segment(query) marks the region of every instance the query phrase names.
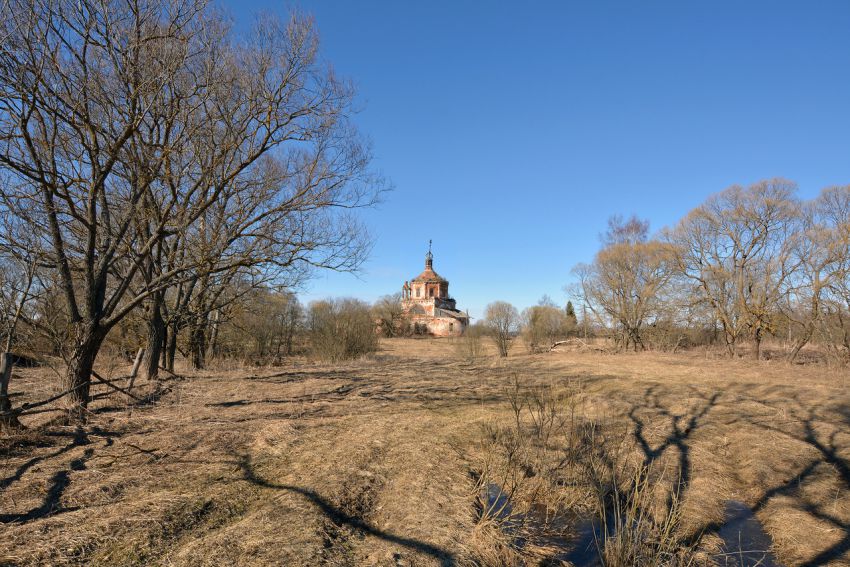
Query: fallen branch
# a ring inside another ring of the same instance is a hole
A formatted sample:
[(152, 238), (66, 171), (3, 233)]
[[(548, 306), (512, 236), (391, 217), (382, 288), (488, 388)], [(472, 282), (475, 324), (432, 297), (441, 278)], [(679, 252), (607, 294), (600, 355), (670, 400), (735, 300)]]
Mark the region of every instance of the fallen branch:
[(96, 371), (92, 370), (92, 375), (98, 382), (103, 384), (116, 391), (122, 393), (135, 400), (141, 402), (145, 401), (143, 399), (131, 393), (125, 389), (120, 387), (116, 386), (109, 381), (102, 378)]
[(578, 338), (570, 338), (570, 339), (559, 341), (557, 341), (550, 346), (549, 352), (553, 351), (556, 347), (564, 345), (578, 344), (581, 347), (587, 350), (595, 351), (603, 353), (610, 353), (610, 350), (602, 347), (591, 345), (582, 340)]
[(31, 409), (46, 405), (71, 393), (85, 385), (83, 382), (74, 387), (41, 401), (30, 403), (24, 403), (18, 408), (13, 409), (8, 412), (0, 413), (0, 417), (3, 417), (11, 415), (25, 415), (32, 413), (41, 413), (39, 412), (29, 412), (26, 414), (24, 412)]
[(181, 376), (170, 370), (162, 366), (160, 366), (159, 369), (164, 371), (168, 373), (175, 378), (181, 378)]

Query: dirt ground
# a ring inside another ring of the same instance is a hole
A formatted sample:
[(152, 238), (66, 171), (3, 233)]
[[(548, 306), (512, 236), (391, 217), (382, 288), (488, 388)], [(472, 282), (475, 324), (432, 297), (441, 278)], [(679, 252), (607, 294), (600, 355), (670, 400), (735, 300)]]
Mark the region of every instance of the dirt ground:
[[(582, 400), (578, 411), (621, 433), (642, 461), (674, 467), (682, 485), (682, 528), (709, 550), (728, 499), (749, 505), (772, 538), (775, 559), (787, 566), (850, 565), (850, 378), (845, 370), (770, 361), (729, 360), (696, 352), (668, 355), (654, 353), (620, 354), (568, 351), (529, 355), (517, 347), (506, 361), (490, 355), (474, 362), (461, 358), (451, 340), (384, 340), (377, 356), (333, 367), (298, 359), (276, 368), (225, 368), (168, 379), (166, 392), (153, 404), (133, 407), (113, 397), (98, 401), (85, 428), (50, 425), (50, 413), (25, 418), (26, 433), (1, 438), (0, 460), (0, 565), (475, 565), (494, 561), (481, 550), (491, 544), (477, 521), (475, 472), (480, 469), (481, 443), (487, 425), (512, 419), (507, 396), (511, 380), (579, 388)], [(51, 387), (44, 369), (16, 370), (11, 391), (24, 393), (15, 403)]]

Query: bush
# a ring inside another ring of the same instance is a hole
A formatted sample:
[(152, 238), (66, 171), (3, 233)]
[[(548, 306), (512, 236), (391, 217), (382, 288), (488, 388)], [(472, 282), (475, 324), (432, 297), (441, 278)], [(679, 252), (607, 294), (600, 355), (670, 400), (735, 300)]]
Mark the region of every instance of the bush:
[(574, 328), (573, 322), (566, 312), (552, 305), (537, 305), (524, 310), (522, 316), (522, 335), (529, 352), (534, 353), (548, 350), (557, 340), (565, 339)]
[(482, 339), (488, 334), (488, 330), (483, 324), (479, 323), (467, 327), (462, 336), (455, 339), (455, 348), (459, 357), (467, 360), (473, 362), (484, 354), (484, 345)]
[(307, 324), (310, 342), (310, 349), (313, 356), (320, 359), (333, 362), (360, 357), (377, 350), (378, 340), (375, 324), (369, 305), (357, 299), (331, 299), (315, 302), (310, 304)]
[(497, 301), (486, 305), (484, 323), (489, 330), (501, 357), (507, 357), (512, 338), (516, 332), (519, 326), (520, 318), (519, 314), (515, 307), (509, 303), (502, 301)]
[(400, 293), (382, 296), (372, 307), (373, 313), (373, 317), (378, 324), (380, 331), (384, 337), (390, 338), (407, 334), (409, 325), (404, 319), (405, 314), (402, 305), (402, 299)]

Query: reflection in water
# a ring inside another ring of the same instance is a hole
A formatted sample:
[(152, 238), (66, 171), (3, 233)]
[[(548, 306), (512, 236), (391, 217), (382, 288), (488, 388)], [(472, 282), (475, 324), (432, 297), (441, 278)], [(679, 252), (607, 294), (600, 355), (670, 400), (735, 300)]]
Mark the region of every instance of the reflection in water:
[[(527, 514), (514, 513), (509, 497), (499, 486), (491, 483), (482, 491), (481, 514), (499, 520), (499, 527), (506, 534), (512, 536), (514, 546), (521, 551), (530, 539), (536, 544), (547, 548), (554, 553), (547, 560), (557, 562), (569, 562), (576, 567), (596, 567), (601, 565), (597, 548), (597, 540), (602, 536), (598, 521), (584, 520), (576, 518), (546, 518), (544, 513), (532, 511)], [(574, 537), (564, 537), (563, 533), (572, 533)]]
[(598, 521), (584, 520), (577, 524), (575, 530), (576, 536), (569, 551), (557, 557), (557, 559), (568, 561), (576, 567), (595, 567), (601, 564), (599, 557), (598, 544), (603, 536)]
[[(502, 531), (513, 538), (513, 543), (518, 550), (524, 547), (529, 536), (537, 542), (558, 551), (548, 559), (568, 562), (577, 567), (600, 567), (599, 546), (604, 535), (598, 520), (578, 519), (569, 523), (573, 526), (572, 530), (556, 530), (556, 532), (571, 531), (574, 537), (568, 539), (553, 533), (549, 524), (532, 513), (528, 514), (514, 513), (509, 497), (498, 485), (490, 483), (483, 489), (481, 496), (481, 514), (497, 520)], [(720, 567), (780, 567), (770, 550), (772, 540), (748, 506), (738, 501), (728, 501), (725, 510), (725, 522), (717, 533), (723, 541), (723, 550), (714, 557)], [(609, 518), (608, 533), (615, 533), (613, 518)], [(567, 522), (563, 519), (554, 523), (565, 529)]]
[(769, 550), (772, 543), (770, 536), (764, 531), (763, 527), (748, 506), (741, 502), (731, 500), (726, 503), (725, 522), (718, 532), (724, 543), (723, 552), (715, 558), (722, 567), (780, 567)]

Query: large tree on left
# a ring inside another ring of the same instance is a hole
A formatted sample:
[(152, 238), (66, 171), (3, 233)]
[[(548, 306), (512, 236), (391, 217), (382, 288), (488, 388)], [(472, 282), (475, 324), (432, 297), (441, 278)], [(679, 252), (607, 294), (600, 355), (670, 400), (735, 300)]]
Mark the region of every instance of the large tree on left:
[[(237, 38), (220, 15), (202, 0), (9, 0), (0, 9), (0, 188), (0, 213), (12, 223), (26, 228), (41, 251), (41, 266), (62, 296), (71, 328), (65, 384), (72, 418), (85, 416), (93, 366), (99, 350), (110, 329), (142, 303), (160, 301), (163, 291), (202, 270), (228, 270), (236, 266), (303, 258), (315, 242), (298, 237), (306, 219), (321, 218), (320, 226), (337, 235), (325, 209), (355, 207), (371, 202), (371, 181), (365, 173), (369, 155), (347, 122), (352, 92), (317, 62), (317, 38), (310, 20), (293, 16), (288, 23), (261, 22), (250, 37)], [(207, 254), (187, 253), (177, 262), (167, 253), (174, 241), (192, 241), (205, 231), (211, 215), (224, 206), (235, 212), (239, 225), (226, 235), (228, 243), (245, 242), (237, 250), (263, 249), (250, 255), (229, 253), (210, 268)], [(350, 237), (351, 225), (346, 224), (344, 244), (334, 252), (360, 258), (368, 242)], [(294, 251), (281, 227), (294, 226), (299, 249)], [(0, 249), (13, 250), (21, 244), (0, 234)]]

